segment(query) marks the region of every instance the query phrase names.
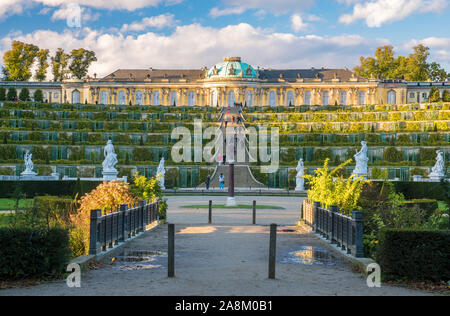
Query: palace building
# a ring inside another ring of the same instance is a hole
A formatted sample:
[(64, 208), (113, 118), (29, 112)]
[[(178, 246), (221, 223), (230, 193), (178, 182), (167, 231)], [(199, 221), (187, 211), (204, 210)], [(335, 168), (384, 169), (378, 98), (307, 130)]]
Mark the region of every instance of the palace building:
[(348, 69), (273, 69), (255, 68), (241, 61), (241, 57), (229, 57), (209, 69), (180, 70), (168, 69), (120, 69), (102, 78), (88, 78), (84, 80), (66, 80), (62, 82), (0, 82), (0, 86), (21, 88), (27, 87), (32, 95), (37, 89), (41, 89), (47, 102), (127, 105), (180, 106), (233, 106), (238, 103), (249, 107), (254, 106), (342, 105), (399, 104), (427, 102), (432, 86), (438, 87), (441, 97), (444, 90), (450, 90), (450, 82), (407, 82), (403, 80), (382, 80), (374, 78), (364, 79)]

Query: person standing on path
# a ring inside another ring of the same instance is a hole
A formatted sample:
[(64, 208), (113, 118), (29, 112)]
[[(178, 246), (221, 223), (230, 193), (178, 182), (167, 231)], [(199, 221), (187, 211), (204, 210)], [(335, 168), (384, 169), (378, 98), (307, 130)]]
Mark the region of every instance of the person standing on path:
[(223, 175), (222, 172), (219, 178), (220, 189), (223, 189), (224, 188), (224, 184), (225, 180)]
[(206, 183), (206, 189), (209, 190), (210, 182), (210, 175), (208, 175), (206, 181), (205, 185)]

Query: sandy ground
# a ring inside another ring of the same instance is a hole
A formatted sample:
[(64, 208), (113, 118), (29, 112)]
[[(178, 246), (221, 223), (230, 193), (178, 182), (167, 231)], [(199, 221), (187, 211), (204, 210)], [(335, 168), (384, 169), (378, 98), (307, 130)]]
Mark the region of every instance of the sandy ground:
[[(266, 224), (274, 221), (281, 225), (292, 224), (298, 219), (298, 208), (301, 198), (258, 198), (266, 203), (286, 207), (286, 211), (258, 211), (258, 218), (262, 225), (253, 226), (248, 224), (251, 210), (240, 211), (241, 214), (228, 210), (214, 210), (214, 225), (207, 225), (207, 211), (187, 210), (179, 210), (180, 205), (207, 203), (208, 198), (180, 197), (170, 197), (168, 221), (176, 224), (175, 256), (175, 278), (171, 279), (167, 278), (167, 257), (163, 255), (150, 263), (156, 267), (148, 269), (129, 269), (137, 265), (106, 259), (98, 269), (82, 273), (81, 288), (68, 288), (64, 280), (27, 288), (1, 290), (0, 295), (173, 295), (190, 296), (194, 295), (209, 296), (309, 295), (427, 295), (428, 293), (384, 285), (380, 288), (368, 288), (365, 280), (357, 273), (352, 272), (352, 267), (337, 254), (330, 250), (319, 256), (307, 251), (305, 257), (315, 263), (324, 259), (325, 264), (303, 264), (293, 263), (291, 253), (306, 247), (325, 247), (322, 241), (304, 230), (291, 232), (295, 227), (280, 227), (277, 237), (277, 257), (276, 280), (268, 280), (268, 260), (269, 228)], [(162, 225), (127, 244), (127, 251), (158, 251), (164, 254), (167, 250), (167, 225)], [(241, 198), (252, 202), (252, 198)]]

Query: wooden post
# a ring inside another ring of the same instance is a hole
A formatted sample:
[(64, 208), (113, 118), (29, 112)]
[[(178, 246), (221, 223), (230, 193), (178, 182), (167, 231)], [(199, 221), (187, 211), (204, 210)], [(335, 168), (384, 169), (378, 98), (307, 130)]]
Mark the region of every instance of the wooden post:
[(175, 234), (175, 225), (173, 224), (169, 224), (168, 227), (168, 277), (172, 279), (175, 275), (175, 269), (174, 262), (175, 264), (174, 255), (174, 250), (175, 242), (174, 244)]
[(269, 274), (269, 279), (275, 279), (275, 275), (276, 255), (276, 243), (277, 225), (275, 224), (271, 224), (270, 227), (270, 235), (269, 256), (269, 271), (268, 276)]
[(209, 209), (208, 220), (208, 224), (212, 224), (212, 202), (210, 199), (209, 204)]
[(256, 225), (256, 201), (253, 201), (253, 222), (252, 220), (253, 225)]

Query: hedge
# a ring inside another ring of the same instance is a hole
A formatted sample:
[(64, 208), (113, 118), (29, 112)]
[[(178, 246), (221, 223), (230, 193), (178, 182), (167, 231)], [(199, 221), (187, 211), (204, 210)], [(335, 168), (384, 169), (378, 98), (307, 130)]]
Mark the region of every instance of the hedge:
[(15, 191), (18, 190), (29, 198), (32, 197), (45, 195), (60, 196), (74, 196), (76, 193), (89, 192), (96, 188), (102, 181), (82, 181), (83, 188), (79, 190), (79, 183), (77, 186), (77, 181), (0, 181), (0, 198), (9, 198), (13, 197)]
[(40, 230), (26, 229), (16, 229), (2, 228), (0, 231), (0, 279), (18, 279), (38, 277), (58, 277), (63, 274), (71, 256), (69, 245), (69, 240), (68, 231), (61, 229)]
[(396, 229), (382, 229), (379, 235), (379, 245), (377, 251), (377, 261), (380, 266), (383, 277), (387, 280), (400, 280), (405, 279), (413, 281), (450, 281), (450, 231), (436, 231)]
[(405, 198), (410, 200), (417, 199), (430, 199), (442, 201), (447, 201), (450, 197), (450, 183), (428, 182), (394, 182), (396, 192), (401, 193), (405, 196)]

